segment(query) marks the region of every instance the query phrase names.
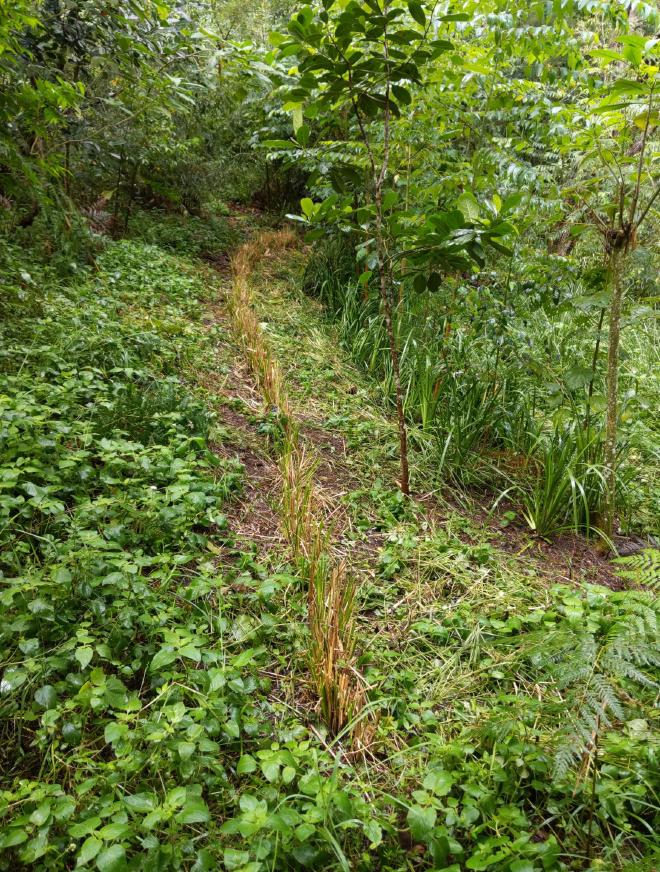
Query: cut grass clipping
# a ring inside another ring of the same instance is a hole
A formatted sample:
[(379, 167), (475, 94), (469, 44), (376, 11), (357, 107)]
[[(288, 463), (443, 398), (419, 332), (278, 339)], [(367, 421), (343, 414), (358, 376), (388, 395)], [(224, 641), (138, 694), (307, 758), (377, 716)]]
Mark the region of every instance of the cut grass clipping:
[(280, 369), (263, 333), (256, 315), (250, 290), (249, 277), (256, 259), (269, 249), (281, 250), (296, 243), (295, 235), (287, 231), (263, 233), (240, 248), (232, 259), (232, 281), (228, 297), (228, 305), (232, 326), (266, 404), (279, 421), (281, 436), (277, 446), (282, 482), (281, 512), (283, 529), (295, 564), (308, 587), (308, 617), (310, 636), (308, 665), (326, 726), (334, 735), (346, 730), (359, 740), (354, 724), (362, 722), (357, 716), (364, 705), (363, 682), (355, 666), (355, 583), (348, 575), (344, 563), (332, 554), (331, 535), (325, 524), (324, 513), (314, 487), (315, 458), (300, 444), (298, 427), (292, 416)]

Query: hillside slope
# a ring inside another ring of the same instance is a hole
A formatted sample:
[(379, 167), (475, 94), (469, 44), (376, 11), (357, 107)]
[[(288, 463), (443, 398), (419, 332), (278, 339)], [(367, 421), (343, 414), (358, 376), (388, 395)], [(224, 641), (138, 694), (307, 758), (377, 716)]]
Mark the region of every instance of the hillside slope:
[(24, 293), (25, 255), (15, 250), (9, 281), (21, 303), (5, 320), (2, 375), (2, 635), (2, 793), (0, 797), (0, 868), (213, 869), (512, 870), (652, 868), (659, 806), (656, 688), (657, 603), (648, 592), (591, 585), (589, 563), (563, 578), (559, 567), (498, 547), (502, 534), (421, 486), (434, 478), (423, 451), (415, 452), (415, 498), (406, 501), (396, 488), (396, 433), (377, 390), (345, 355), (320, 306), (299, 291), (305, 254), (289, 234), (268, 233), (253, 243), (248, 302), (287, 392), (287, 410), (314, 477), (315, 500), (328, 531), (328, 547), (354, 585), (351, 678), (360, 691), (339, 734), (328, 730), (309, 670), (308, 590), (282, 519), (282, 410), (266, 402), (230, 313), (236, 277), (221, 258), (217, 268), (140, 241), (109, 243), (93, 275), (63, 286), (46, 270), (32, 277), (45, 294)]

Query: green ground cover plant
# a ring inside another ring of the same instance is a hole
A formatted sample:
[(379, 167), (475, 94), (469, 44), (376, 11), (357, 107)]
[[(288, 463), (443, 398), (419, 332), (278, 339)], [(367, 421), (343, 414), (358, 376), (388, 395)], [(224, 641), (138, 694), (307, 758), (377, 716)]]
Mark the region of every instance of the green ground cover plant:
[[(268, 296), (256, 300), (293, 390), (291, 402), (310, 413), (309, 396), (324, 397), (313, 414), (346, 435), (354, 471), (373, 482), (344, 495), (352, 521), (347, 543), (382, 535), (375, 575), (363, 561), (358, 572), (356, 657), (369, 689), (365, 712), (373, 729), (367, 756), (351, 757), (346, 734), (333, 737), (296, 710), (307, 678), (295, 655), (306, 647), (305, 590), (281, 553), (262, 562), (245, 543), (237, 549), (228, 520), (245, 478), (240, 463), (211, 454), (207, 445), (221, 434), (209, 397), (194, 387), (193, 373), (211, 361), (230, 361), (234, 352), (220, 332), (201, 329), (209, 284), (199, 266), (143, 242), (109, 243), (95, 271), (71, 286), (5, 243), (13, 267), (8, 285), (25, 305), (18, 319), (7, 318), (3, 362), (3, 535), (2, 728), (3, 732), (2, 861), (46, 869), (196, 868), (258, 869), (317, 867), (342, 869), (405, 868), (411, 845), (424, 868), (568, 870), (592, 861), (620, 867), (650, 854), (658, 811), (657, 750), (654, 733), (657, 604), (649, 593), (549, 587), (478, 538), (472, 545), (457, 545), (456, 531), (477, 532), (457, 515), (441, 530), (429, 529), (424, 510), (404, 504), (401, 493), (373, 477), (373, 462), (396, 475), (396, 431), (374, 404), (378, 397), (358, 369), (338, 358), (321, 310), (314, 314), (296, 289), (298, 269), (269, 265)], [(36, 301), (24, 286), (27, 267), (43, 292)], [(15, 353), (27, 329), (34, 338), (29, 355)], [(217, 565), (217, 549), (234, 555), (229, 564)]]
[(420, 0), (0, 0), (0, 870), (131, 872), (295, 872), (655, 872), (660, 862), (659, 580), (660, 430), (658, 6), (645, 0), (455, 0), (433, 4)]
[[(377, 714), (372, 766), (352, 768), (348, 782), (383, 798), (375, 807), (382, 834), (381, 854), (351, 861), (358, 869), (379, 863), (401, 869), (391, 838), (394, 820), (399, 842), (424, 844), (429, 868), (577, 868), (595, 861), (594, 845), (612, 836), (601, 862), (624, 867), (629, 823), (611, 816), (599, 799), (618, 792), (633, 817), (645, 806), (650, 816), (632, 826), (642, 840), (637, 861), (652, 853), (658, 789), (652, 770), (657, 752), (652, 704), (657, 676), (657, 602), (652, 593), (554, 587), (505, 557), (463, 518), (445, 509), (445, 531), (431, 530), (425, 509), (412, 507), (395, 487), (383, 483), (373, 469), (396, 480), (396, 429), (378, 410), (378, 391), (360, 367), (337, 360), (335, 327), (329, 327), (322, 307), (313, 310), (298, 290), (304, 259), (296, 264), (268, 261), (253, 287), (271, 343), (281, 360), (293, 409), (342, 433), (349, 448), (345, 461), (358, 479), (372, 481), (342, 497), (352, 520), (344, 536), (353, 546), (375, 534), (384, 535), (376, 563), (363, 565), (357, 592), (359, 666), (372, 689), (366, 709)], [(644, 757), (640, 805), (627, 805), (635, 775), (626, 767), (639, 752)], [(424, 783), (429, 768), (441, 770), (438, 795)], [(529, 837), (546, 814), (549, 822), (545, 840)], [(625, 712), (619, 707), (635, 685), (634, 704)], [(625, 747), (637, 749), (623, 766), (621, 730)], [(457, 546), (457, 536), (467, 533), (477, 541)], [(601, 781), (606, 774), (619, 780), (616, 786)], [(499, 820), (497, 810), (504, 807), (507, 824)]]

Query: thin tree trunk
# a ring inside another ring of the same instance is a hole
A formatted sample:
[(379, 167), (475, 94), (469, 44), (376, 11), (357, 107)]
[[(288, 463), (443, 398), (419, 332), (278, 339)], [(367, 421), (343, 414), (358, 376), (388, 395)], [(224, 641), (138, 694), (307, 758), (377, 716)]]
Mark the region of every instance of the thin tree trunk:
[(592, 365), (591, 369), (592, 373), (588, 387), (587, 406), (584, 426), (586, 430), (589, 430), (591, 423), (591, 408), (596, 372), (602, 337), (602, 329), (606, 310), (604, 306), (600, 313), (597, 329), (596, 341), (592, 358)]
[[(376, 209), (375, 236), (380, 282), (380, 295), (389, 343), (390, 355), (395, 384), (397, 421), (400, 447), (400, 487), (403, 494), (410, 495), (407, 430), (405, 420), (400, 375), (399, 358), (397, 350), (392, 315), (393, 311), (391, 295), (392, 283), (391, 269), (388, 261), (383, 223), (382, 193), (388, 170), (390, 142), (390, 80), (387, 24), (385, 23), (383, 33), (383, 54), (386, 62), (385, 97), (385, 106), (383, 124), (383, 158), (379, 169), (377, 166), (374, 151), (361, 114), (358, 101), (355, 93), (350, 64), (342, 53), (340, 47), (335, 44), (338, 52), (348, 67), (348, 86), (354, 113), (368, 156), (371, 168), (374, 188), (374, 201)], [(389, 5), (386, 1), (383, 10), (386, 23)]]
[[(401, 385), (399, 360), (392, 316), (392, 307), (390, 295), (390, 281), (380, 234), (377, 230), (377, 243), (380, 278), (380, 293), (388, 338), (395, 385), (395, 393), (400, 455), (400, 489), (406, 495), (410, 494), (407, 434), (403, 402), (403, 394)], [(377, 212), (380, 208), (380, 190), (377, 190), (376, 196), (377, 204)]]
[[(380, 294), (389, 342), (391, 361), (395, 384), (396, 408), (400, 450), (400, 489), (406, 495), (410, 494), (407, 434), (400, 375), (399, 358), (392, 316), (393, 309), (391, 295), (392, 287), (391, 272), (387, 257), (383, 229), (383, 216), (382, 193), (388, 170), (390, 141), (390, 74), (387, 68), (383, 137), (383, 158), (379, 173), (375, 174), (375, 165), (372, 161), (375, 179), (374, 197), (376, 209), (376, 242), (380, 281)], [(385, 25), (383, 36), (383, 53), (386, 64), (389, 65), (387, 24)], [(387, 15), (388, 6), (386, 4), (383, 11)]]
[(126, 234), (128, 230), (130, 215), (135, 193), (136, 184), (139, 167), (139, 162), (136, 161), (134, 165), (130, 180), (128, 194), (124, 212), (123, 233)]
[(606, 535), (611, 536), (614, 529), (616, 508), (617, 436), (619, 405), (618, 386), (619, 353), (623, 291), (622, 268), (625, 256), (625, 249), (615, 247), (611, 252), (609, 266), (609, 279), (612, 296), (609, 314), (609, 329), (608, 352), (606, 384), (607, 390), (606, 434), (604, 449), (605, 483), (605, 497), (603, 517), (603, 528)]

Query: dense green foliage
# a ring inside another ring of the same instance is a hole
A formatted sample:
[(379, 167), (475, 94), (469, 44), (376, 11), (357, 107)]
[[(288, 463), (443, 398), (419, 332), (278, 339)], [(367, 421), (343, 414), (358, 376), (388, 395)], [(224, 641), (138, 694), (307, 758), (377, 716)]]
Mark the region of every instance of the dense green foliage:
[[(268, 0), (117, 0), (0, 0), (0, 868), (265, 872), (288, 869), (537, 872), (656, 869), (660, 821), (659, 636), (660, 439), (658, 9), (648, 2), (484, 0), (434, 4), (413, 0)], [(305, 462), (305, 488), (330, 518), (322, 545), (351, 580), (343, 601), (318, 584), (315, 627), (303, 558), (284, 541), (285, 484), (276, 463), (291, 432)], [(232, 250), (259, 225), (276, 223), (295, 231), (259, 236), (243, 279), (250, 324), (278, 365), (286, 407), (263, 401), (244, 361), (258, 352), (232, 336), (227, 270)], [(313, 647), (338, 661), (321, 701), (310, 658)], [(322, 634), (345, 619), (351, 625), (351, 649), (335, 650)], [(334, 720), (342, 690), (333, 677), (349, 674), (360, 691)]]
[[(647, 258), (657, 264), (657, 147), (656, 42), (652, 37), (653, 11), (644, 6), (634, 22), (617, 4), (605, 5), (600, 16), (573, 5), (499, 11), (500, 4), (443, 15), (422, 4), (361, 4), (324, 4), (322, 10), (305, 9), (291, 20), (288, 34), (273, 37), (280, 58), (297, 58), (280, 90), (293, 114), (297, 142), (272, 141), (267, 145), (311, 171), (310, 184), (319, 201), (301, 201), (310, 240), (330, 235), (329, 251), (313, 257), (308, 284), (341, 316), (345, 340), (378, 378), (398, 409), (401, 431), (404, 417), (432, 434), (441, 470), (482, 478), (484, 454), (493, 468), (489, 484), (496, 494), (516, 495), (529, 527), (544, 537), (565, 527), (614, 533), (614, 503), (621, 514), (629, 475), (623, 462), (626, 451), (657, 468), (656, 445), (632, 446), (616, 432), (652, 399), (620, 378), (619, 344), (623, 295), (629, 288), (634, 301), (626, 307), (626, 323), (642, 324), (656, 318), (646, 303), (657, 292), (657, 280), (636, 287), (637, 271)], [(522, 454), (532, 479), (510, 477)]]
[[(585, 839), (599, 842), (606, 832), (623, 855), (629, 839), (650, 838), (657, 809), (657, 746), (650, 738), (657, 606), (647, 594), (555, 589), (544, 604), (506, 569), (512, 587), (501, 605), (489, 595), (505, 578), (489, 546), (462, 547), (446, 535), (430, 540), (394, 492), (354, 493), (357, 531), (376, 525), (391, 535), (377, 570), (386, 585), (361, 592), (365, 607), (392, 614), (411, 559), (421, 548), (429, 578), (446, 578), (448, 594), (413, 622), (402, 653), (384, 638), (362, 658), (374, 710), (381, 712), (371, 753), (390, 761), (391, 776), (333, 760), (299, 719), (270, 697), (269, 673), (306, 643), (297, 622), (306, 598), (285, 566), (265, 566), (234, 544), (223, 511), (240, 496), (241, 466), (209, 453), (208, 441), (224, 438), (207, 406), (180, 377), (209, 358), (212, 341), (198, 322), (204, 289), (188, 265), (143, 242), (121, 242), (104, 251), (95, 274), (67, 285), (33, 262), (28, 282), (24, 253), (5, 246), (10, 278), (4, 289), (20, 302), (5, 322), (2, 386), (4, 511), (2, 651), (3, 771), (17, 780), (3, 795), (2, 840), (4, 855), (37, 868), (65, 869), (69, 857), (100, 868), (278, 868), (404, 868), (405, 842), (399, 830), (427, 848), (435, 868), (504, 869), (574, 867), (565, 852), (590, 850)], [(446, 731), (447, 704), (465, 681), (473, 701)], [(493, 572), (492, 586), (460, 606), (462, 585), (481, 584)], [(234, 555), (235, 564), (218, 566), (213, 556), (219, 547)], [(555, 822), (543, 838), (531, 837), (548, 813)], [(398, 661), (428, 663), (425, 680)], [(362, 427), (356, 445), (370, 446), (370, 432)], [(535, 688), (548, 683), (556, 689), (539, 700)], [(591, 773), (575, 779), (572, 760)], [(598, 736), (598, 761), (590, 763), (594, 736)], [(624, 734), (607, 727), (623, 720)]]

